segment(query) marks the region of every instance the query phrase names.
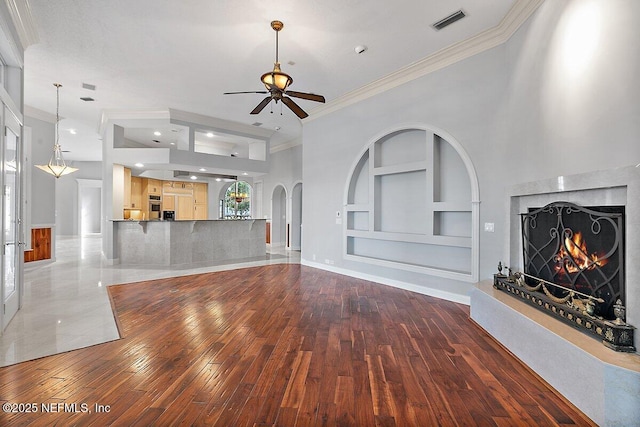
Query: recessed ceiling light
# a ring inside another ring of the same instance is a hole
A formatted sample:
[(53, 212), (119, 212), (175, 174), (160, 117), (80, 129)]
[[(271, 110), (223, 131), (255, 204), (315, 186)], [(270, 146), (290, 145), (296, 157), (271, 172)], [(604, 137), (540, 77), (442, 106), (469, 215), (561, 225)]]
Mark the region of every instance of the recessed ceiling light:
[(70, 128), (69, 133), (73, 135), (77, 134), (77, 131), (75, 129), (71, 129)]
[(213, 138), (214, 136), (215, 135), (211, 132), (207, 132), (209, 133), (206, 133), (206, 136), (210, 138)]
[(171, 142), (170, 145), (176, 145), (175, 142)]
[(243, 175), (246, 176), (249, 174), (246, 172), (244, 172)]
[(144, 166), (144, 164), (137, 162), (139, 163), (135, 163), (135, 166), (139, 168), (145, 167)]
[(199, 171), (204, 172), (207, 170), (204, 168), (199, 168)]
[(354, 50), (357, 54), (361, 54), (367, 51), (368, 49), (368, 47), (364, 45), (359, 45), (355, 47)]
[(154, 131), (154, 135), (156, 136), (160, 136), (162, 135), (160, 131)]
[(189, 177), (191, 178), (189, 179), (193, 180), (197, 180), (197, 176), (193, 175)]
[(216, 178), (216, 181), (219, 182), (221, 181), (221, 178)]

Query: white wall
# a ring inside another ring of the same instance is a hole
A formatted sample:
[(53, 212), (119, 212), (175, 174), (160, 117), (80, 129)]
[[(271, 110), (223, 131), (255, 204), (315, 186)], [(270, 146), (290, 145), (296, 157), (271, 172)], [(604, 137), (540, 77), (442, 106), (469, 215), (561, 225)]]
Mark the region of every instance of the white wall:
[[(271, 153), (270, 158), (271, 162), (270, 169), (268, 174), (256, 178), (255, 181), (263, 181), (262, 206), (263, 217), (272, 220), (271, 225), (272, 244), (276, 245), (281, 244), (286, 244), (286, 223), (291, 224), (293, 220), (292, 215), (292, 204), (291, 197), (293, 193), (293, 189), (296, 184), (302, 181), (302, 158), (303, 146), (300, 144), (287, 149)], [(280, 186), (286, 190), (286, 203), (278, 198), (274, 213), (273, 201), (274, 189)], [(284, 221), (275, 221), (273, 217), (280, 218), (285, 215)], [(303, 185), (302, 190), (302, 198), (305, 198), (304, 192), (305, 190)]]
[(271, 163), (269, 173), (255, 179), (255, 181), (263, 181), (263, 212), (270, 220), (272, 216), (271, 197), (276, 186), (281, 185), (285, 188), (288, 196), (289, 196), (294, 185), (302, 180), (302, 156), (303, 148), (301, 143), (288, 149), (271, 153), (270, 157)]
[(80, 223), (79, 226), (80, 234), (93, 234), (101, 232), (101, 187), (97, 186), (91, 186), (89, 187), (80, 187), (79, 192), (79, 219)]
[(101, 162), (67, 162), (72, 166), (78, 168), (78, 171), (55, 180), (55, 211), (56, 235), (78, 235), (80, 230), (79, 223), (80, 219), (79, 214), (78, 185), (77, 179), (83, 179), (102, 180), (102, 166)]
[[(376, 135), (405, 123), (424, 123), (444, 130), (453, 136), (469, 154), (477, 171), (480, 187), (480, 226), (485, 222), (495, 222), (495, 233), (480, 232), (480, 278), (489, 278), (503, 253), (506, 230), (505, 188), (514, 184), (563, 175), (640, 163), (640, 113), (638, 73), (640, 65), (640, 51), (637, 47), (637, 32), (631, 19), (640, 15), (640, 1), (618, 0), (613, 4), (595, 1), (546, 1), (526, 24), (505, 44), (346, 108), (304, 124), (303, 179), (304, 184), (303, 219), (305, 237), (302, 250), (303, 261), (328, 260), (333, 267), (359, 274), (366, 274), (463, 295), (468, 294), (471, 284), (343, 260), (342, 226), (335, 222), (335, 212), (342, 209), (349, 168), (363, 148)], [(598, 39), (594, 46), (582, 48), (589, 59), (581, 59), (583, 67), (571, 74), (567, 67), (576, 66), (578, 58), (567, 64), (566, 55), (580, 49), (579, 44), (589, 38), (583, 35), (572, 42), (576, 45), (569, 48), (566, 40), (580, 30), (570, 21), (577, 15), (587, 21), (592, 30), (597, 23)], [(596, 7), (595, 12), (581, 12), (582, 7)]]
[[(31, 174), (31, 224), (36, 225), (50, 225), (55, 224), (55, 211), (52, 207), (55, 202), (55, 178), (51, 175), (44, 172), (32, 166), (31, 170), (25, 172)], [(31, 165), (41, 164), (47, 164), (52, 154), (55, 128), (55, 124), (27, 116), (25, 119), (25, 126), (31, 128)]]

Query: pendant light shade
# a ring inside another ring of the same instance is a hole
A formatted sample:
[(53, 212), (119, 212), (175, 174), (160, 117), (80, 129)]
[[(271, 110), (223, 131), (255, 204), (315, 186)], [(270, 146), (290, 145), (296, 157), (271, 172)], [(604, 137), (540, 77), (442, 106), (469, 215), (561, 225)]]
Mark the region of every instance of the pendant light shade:
[(277, 61), (274, 65), (273, 71), (266, 73), (262, 75), (261, 80), (265, 86), (268, 90), (272, 89), (272, 85), (276, 87), (281, 91), (285, 91), (288, 87), (293, 81), (291, 77), (287, 74), (281, 71), (280, 65)]
[(58, 83), (54, 83), (56, 90), (57, 99), (56, 108), (55, 138), (52, 157), (50, 159), (48, 164), (44, 165), (34, 165), (39, 169), (52, 175), (58, 178), (61, 176), (72, 173), (78, 170), (78, 169), (66, 165), (62, 154), (62, 150), (59, 141), (59, 90), (62, 85)]

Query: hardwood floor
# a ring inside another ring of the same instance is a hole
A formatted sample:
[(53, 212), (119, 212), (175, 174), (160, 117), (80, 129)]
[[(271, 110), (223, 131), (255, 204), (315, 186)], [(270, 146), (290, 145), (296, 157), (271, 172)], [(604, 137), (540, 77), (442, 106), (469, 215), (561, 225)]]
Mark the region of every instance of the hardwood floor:
[(123, 339), (0, 369), (0, 402), (24, 413), (0, 413), (0, 425), (21, 426), (117, 425), (158, 426), (188, 425), (235, 426), (424, 426), (484, 425), (488, 426), (593, 425), (589, 419), (559, 397), (469, 319), (467, 306), (298, 265), (283, 264), (113, 286), (109, 288)]

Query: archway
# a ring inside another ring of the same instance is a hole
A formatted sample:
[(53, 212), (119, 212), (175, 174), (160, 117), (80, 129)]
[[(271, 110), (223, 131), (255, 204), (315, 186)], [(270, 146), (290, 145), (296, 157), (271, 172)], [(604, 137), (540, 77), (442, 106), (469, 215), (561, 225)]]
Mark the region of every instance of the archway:
[(271, 235), (271, 243), (272, 247), (277, 246), (286, 246), (287, 229), (286, 224), (286, 212), (287, 202), (286, 191), (283, 185), (277, 185), (274, 189), (272, 195), (272, 204)]
[(293, 188), (291, 198), (291, 209), (290, 250), (301, 250), (302, 232), (302, 183), (297, 183)]

